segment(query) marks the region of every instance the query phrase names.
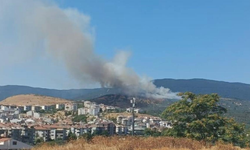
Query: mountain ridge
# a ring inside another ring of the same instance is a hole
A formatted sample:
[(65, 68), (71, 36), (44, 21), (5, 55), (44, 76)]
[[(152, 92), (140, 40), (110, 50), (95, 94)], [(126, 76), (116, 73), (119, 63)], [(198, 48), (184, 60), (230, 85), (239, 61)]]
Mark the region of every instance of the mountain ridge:
[[(239, 82), (232, 82), (220, 81), (205, 79), (198, 78), (190, 79), (177, 79), (166, 78), (162, 79), (156, 79), (152, 82), (158, 87), (164, 86), (163, 87), (171, 89), (171, 91), (176, 92), (184, 92), (188, 91), (192, 92), (196, 94), (203, 94), (218, 93), (222, 97), (229, 98), (246, 100), (250, 100), (250, 84), (243, 83)], [(73, 100), (90, 99), (98, 98), (99, 97), (110, 94), (119, 94), (122, 92), (120, 89), (108, 88), (83, 89), (61, 89), (63, 90), (35, 87), (20, 85), (5, 85), (0, 87), (0, 100), (2, 100), (12, 96), (23, 94), (35, 94), (60, 98)]]
[(154, 80), (154, 84), (158, 87), (163, 86), (171, 89), (171, 91), (176, 92), (184, 92), (188, 91), (192, 92), (196, 94), (203, 94), (218, 93), (221, 97), (238, 99), (245, 100), (250, 100), (250, 84), (243, 83), (237, 82), (232, 82), (220, 81), (204, 79), (172, 79), (167, 78), (163, 79), (158, 79)]

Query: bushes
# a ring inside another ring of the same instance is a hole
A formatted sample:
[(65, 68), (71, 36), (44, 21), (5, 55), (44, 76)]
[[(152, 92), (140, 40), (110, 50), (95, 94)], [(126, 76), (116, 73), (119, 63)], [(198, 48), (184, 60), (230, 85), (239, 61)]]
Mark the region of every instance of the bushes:
[(85, 115), (77, 115), (71, 120), (74, 122), (85, 122), (86, 124), (87, 120), (87, 116)]

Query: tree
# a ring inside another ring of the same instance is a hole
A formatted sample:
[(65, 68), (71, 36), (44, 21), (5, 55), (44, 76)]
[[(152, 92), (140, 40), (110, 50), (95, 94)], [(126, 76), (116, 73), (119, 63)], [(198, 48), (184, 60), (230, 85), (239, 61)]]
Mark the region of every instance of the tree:
[(77, 138), (76, 134), (71, 132), (71, 130), (68, 135), (68, 140), (76, 140)]
[(36, 138), (35, 143), (38, 144), (45, 142), (43, 141), (45, 140), (41, 137), (37, 137), (39, 138)]
[(172, 129), (165, 130), (163, 134), (171, 136), (180, 137), (186, 137), (198, 140), (203, 140), (213, 142), (220, 140), (227, 142), (232, 143), (239, 145), (242, 145), (244, 131), (244, 125), (236, 123), (233, 119), (228, 119), (222, 115), (228, 111), (223, 107), (218, 104), (219, 100), (219, 96), (217, 94), (203, 95), (196, 95), (192, 93), (189, 92), (185, 93), (181, 93), (180, 95), (183, 99), (171, 105), (163, 111), (161, 116), (166, 119), (172, 121)]
[(72, 119), (73, 122), (85, 122), (86, 124), (87, 120), (87, 116), (85, 115), (78, 115), (73, 118)]
[(148, 128), (147, 127), (144, 131), (144, 135), (147, 136), (155, 136), (156, 137), (161, 135), (161, 133), (159, 131)]

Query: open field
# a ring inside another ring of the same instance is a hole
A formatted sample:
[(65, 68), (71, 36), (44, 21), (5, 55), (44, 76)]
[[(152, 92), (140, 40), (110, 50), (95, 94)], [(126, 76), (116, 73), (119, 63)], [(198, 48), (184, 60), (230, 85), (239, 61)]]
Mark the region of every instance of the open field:
[(67, 143), (66, 145), (58, 146), (53, 146), (46, 144), (37, 146), (32, 150), (88, 150), (250, 150), (250, 149), (242, 149), (238, 147), (235, 147), (231, 145), (216, 144), (215, 146), (205, 146), (205, 142), (194, 141), (190, 139), (181, 138), (161, 137), (147, 137), (149, 138), (141, 137), (132, 137), (128, 136), (126, 137), (94, 137), (91, 142), (86, 142), (86, 140), (85, 139), (81, 139)]
[(0, 102), (0, 105), (18, 105), (16, 106), (25, 105), (47, 105), (62, 104), (66, 103), (71, 102), (71, 101), (63, 99), (53, 97), (43, 96), (35, 95), (31, 94), (29, 95), (20, 95), (14, 96), (7, 98), (4, 100)]

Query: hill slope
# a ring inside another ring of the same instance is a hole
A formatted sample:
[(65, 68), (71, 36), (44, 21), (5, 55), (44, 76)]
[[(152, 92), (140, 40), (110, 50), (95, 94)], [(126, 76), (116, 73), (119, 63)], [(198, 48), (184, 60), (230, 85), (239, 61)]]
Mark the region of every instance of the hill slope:
[[(116, 106), (122, 108), (126, 108), (131, 107), (131, 105), (130, 100), (134, 97), (120, 94), (108, 94), (110, 95), (106, 95), (96, 98), (90, 100), (93, 102), (95, 102), (99, 104), (102, 103), (106, 105)], [(147, 107), (153, 104), (157, 104), (163, 101), (161, 100), (156, 100), (143, 97), (136, 96), (136, 107), (143, 108)]]
[[(190, 79), (186, 80), (182, 79), (174, 80), (176, 79), (157, 79), (153, 81), (157, 87), (163, 86), (169, 88), (175, 92), (183, 92), (190, 91), (197, 94), (201, 94), (218, 93), (221, 97), (237, 99), (250, 100), (250, 85), (242, 83), (232, 83), (220, 81), (216, 81), (203, 79)], [(58, 90), (53, 89), (37, 88), (30, 87), (26, 86), (21, 86), (9, 85), (7, 86), (0, 86), (0, 100), (4, 99), (11, 96), (23, 94), (33, 94), (42, 95), (61, 98), (66, 99), (76, 100), (87, 99), (92, 99), (100, 97), (105, 95), (112, 94), (122, 94), (122, 92), (118, 89), (107, 88), (85, 89)]]
[(40, 106), (45, 105), (62, 104), (69, 102), (71, 102), (71, 101), (63, 99), (52, 97), (45, 96), (31, 95), (17, 95), (8, 98), (0, 102), (0, 105), (42, 105)]
[(158, 87), (162, 86), (165, 87), (169, 88), (174, 92), (184, 92), (189, 91), (197, 94), (201, 94), (218, 93), (221, 97), (239, 99), (246, 100), (250, 100), (250, 86), (249, 84), (239, 83), (234, 83), (219, 81), (210, 80), (202, 79), (186, 79), (188, 80), (182, 79), (158, 79), (154, 81), (154, 84)]

